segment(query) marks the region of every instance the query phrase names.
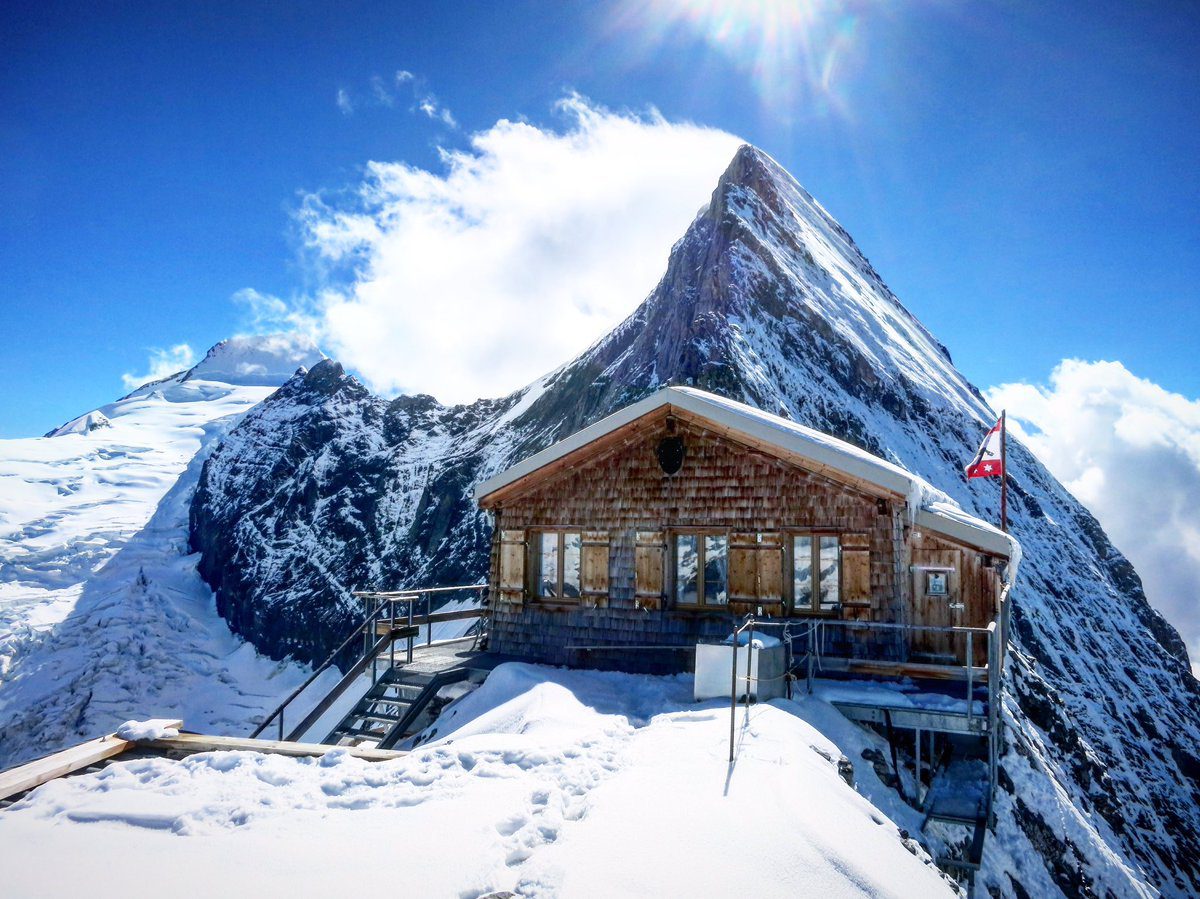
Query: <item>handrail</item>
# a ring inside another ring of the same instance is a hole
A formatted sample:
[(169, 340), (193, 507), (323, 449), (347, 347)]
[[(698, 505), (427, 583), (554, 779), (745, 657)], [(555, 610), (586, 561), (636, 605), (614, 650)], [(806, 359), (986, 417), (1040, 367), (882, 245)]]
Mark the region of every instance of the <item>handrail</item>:
[(963, 626), (941, 626), (908, 624), (893, 622), (868, 622), (822, 617), (797, 617), (784, 619), (755, 619), (756, 627), (778, 627), (795, 626), (799, 623), (808, 623), (862, 629), (892, 629), (910, 631), (920, 631), (940, 633), (986, 633), (989, 627)]
[(250, 735), (252, 739), (258, 737), (276, 716), (280, 716), (280, 730), (282, 735), (283, 723), (282, 716), (285, 708), (303, 692), (322, 674), (332, 665), (337, 658), (360, 634), (371, 622), (383, 607), (374, 610), (351, 630), (345, 639), (311, 675), (268, 715)]
[[(288, 740), (299, 740), (321, 717), (338, 698), (360, 677), (367, 667), (389, 641), (393, 641), (401, 629), (394, 628), (379, 637), (373, 647), (350, 668), (332, 690), (327, 693), (298, 725), (294, 727), (288, 735)], [(280, 720), (280, 733), (283, 731), (282, 714)]]
[[(364, 639), (363, 659), (372, 658), (383, 643), (393, 639), (396, 627), (396, 603), (401, 600), (408, 600), (407, 625), (429, 624), (432, 638), (432, 624), (437, 622), (437, 613), (427, 611), (425, 615), (414, 616), (412, 606), (414, 601), (424, 594), (487, 589), (487, 583), (456, 586), (425, 588), (400, 591), (353, 591), (351, 595), (364, 600), (372, 598), (383, 599), (390, 603), (390, 615), (384, 615), (385, 602), (379, 603), (349, 632), (341, 644), (310, 675), (303, 683), (289, 694), (258, 726), (251, 734), (251, 738), (257, 738), (277, 716), (281, 740), (284, 727), (284, 710), (321, 675), (333, 665), (338, 657), (348, 648), (352, 641), (361, 635)], [(388, 620), (392, 623), (388, 634), (373, 648), (370, 638), (371, 623), (378, 620)], [(411, 662), (412, 639), (410, 635), (409, 640), (409, 659)], [(478, 615), (483, 616), (487, 611), (480, 607)]]
[(487, 583), (428, 588), (415, 588), (407, 590), (393, 591), (353, 591), (352, 595), (358, 598), (382, 598), (387, 599), (394, 598), (403, 599), (420, 594), (428, 594), (481, 589), (487, 586)]

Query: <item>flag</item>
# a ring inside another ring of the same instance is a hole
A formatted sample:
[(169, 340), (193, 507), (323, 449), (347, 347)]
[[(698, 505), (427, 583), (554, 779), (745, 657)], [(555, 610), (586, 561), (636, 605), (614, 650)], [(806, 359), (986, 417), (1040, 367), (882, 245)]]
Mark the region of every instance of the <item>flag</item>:
[(1004, 434), (1004, 416), (1002, 416), (987, 434), (970, 464), (965, 468), (967, 478), (992, 477), (998, 477), (1004, 475), (1004, 463), (1002, 451), (1002, 442)]

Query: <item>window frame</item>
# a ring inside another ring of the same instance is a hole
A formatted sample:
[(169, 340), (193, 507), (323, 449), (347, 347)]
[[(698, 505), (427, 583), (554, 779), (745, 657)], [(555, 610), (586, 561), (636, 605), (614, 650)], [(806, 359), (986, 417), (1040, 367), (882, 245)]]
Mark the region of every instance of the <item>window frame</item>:
[[(844, 580), (842, 576), (842, 536), (840, 531), (829, 529), (785, 529), (786, 539), (785, 544), (787, 572), (785, 576), (787, 609), (788, 616), (829, 617), (837, 616), (841, 610)], [(837, 540), (837, 595), (832, 608), (821, 608), (820, 601), (821, 584), (820, 565), (820, 540), (824, 537), (831, 537)], [(807, 538), (812, 566), (812, 583), (810, 603), (806, 606), (797, 606), (795, 591), (796, 565), (796, 542), (797, 538)]]
[[(729, 553), (732, 542), (732, 532), (728, 529), (719, 529), (696, 527), (673, 528), (668, 531), (670, 574), (670, 589), (671, 607), (683, 611), (712, 611), (729, 609)], [(705, 538), (718, 537), (725, 540), (725, 602), (708, 602), (705, 572), (707, 565)], [(680, 601), (678, 584), (679, 568), (679, 541), (680, 537), (695, 537), (697, 542), (697, 601), (693, 603)]]
[[(529, 596), (533, 601), (546, 604), (580, 604), (584, 598), (582, 585), (583, 540), (584, 528), (572, 526), (529, 528), (527, 563)], [(542, 579), (542, 539), (544, 535), (556, 535), (557, 571), (555, 585), (558, 595), (546, 596), (541, 594)], [(564, 596), (564, 588), (566, 549), (565, 543), (567, 535), (576, 535), (579, 540), (579, 566), (578, 579), (575, 585), (577, 592), (576, 596)]]

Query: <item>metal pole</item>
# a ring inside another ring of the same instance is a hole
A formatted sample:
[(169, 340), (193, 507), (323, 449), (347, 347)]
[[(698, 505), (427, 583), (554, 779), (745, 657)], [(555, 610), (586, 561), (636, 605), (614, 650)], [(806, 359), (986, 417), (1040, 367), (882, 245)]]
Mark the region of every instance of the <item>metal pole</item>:
[(817, 640), (819, 638), (821, 622), (817, 621), (810, 625), (808, 636), (809, 641), (807, 665), (807, 690), (808, 694), (812, 694), (812, 685), (814, 662), (814, 658), (816, 650)]
[[(747, 647), (746, 693), (747, 719), (751, 698), (751, 682), (752, 660), (754, 626), (753, 617), (749, 623)], [(735, 642), (735, 657), (736, 655), (736, 640)]]
[(371, 643), (369, 634), (371, 610), (371, 600), (369, 596), (363, 597), (364, 617), (369, 620), (364, 621), (363, 634), (364, 644), (363, 653), (364, 657), (369, 651)]
[(1001, 473), (1002, 481), (1001, 504), (1001, 530), (1007, 534), (1007, 486), (1008, 478), (1007, 474), (1006, 447), (1007, 438), (1006, 431), (1006, 411), (1002, 410), (1000, 419), (1001, 427)]
[(411, 664), (413, 659), (413, 637), (411, 631), (413, 623), (413, 607), (416, 597), (410, 596), (407, 603), (407, 623), (409, 630), (409, 635), (407, 639), (407, 663)]
[(279, 713), (278, 720), (279, 741), (283, 742), (284, 730), (284, 714), (282, 708)]
[(730, 707), (730, 729), (729, 760), (731, 764), (734, 760), (736, 691), (737, 687), (737, 640), (741, 627), (734, 631), (732, 653)]
[(426, 593), (426, 645), (430, 646), (432, 642), (432, 622), (428, 621), (431, 614), (431, 610), (432, 594)]
[(920, 728), (915, 728), (916, 783), (916, 792), (918, 801), (922, 801), (922, 777), (921, 779), (922, 765), (921, 741), (922, 733)]
[(970, 727), (973, 721), (973, 631), (968, 631), (966, 636), (967, 656), (967, 693), (968, 727)]

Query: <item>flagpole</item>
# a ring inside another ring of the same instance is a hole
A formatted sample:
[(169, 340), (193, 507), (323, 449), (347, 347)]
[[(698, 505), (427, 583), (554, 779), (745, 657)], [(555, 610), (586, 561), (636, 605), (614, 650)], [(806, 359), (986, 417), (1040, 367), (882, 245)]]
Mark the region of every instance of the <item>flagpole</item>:
[(1007, 434), (1006, 423), (1006, 410), (1002, 410), (1000, 419), (1001, 429), (1001, 470), (1002, 485), (1001, 498), (1001, 530), (1007, 534), (1007, 472), (1006, 449)]

